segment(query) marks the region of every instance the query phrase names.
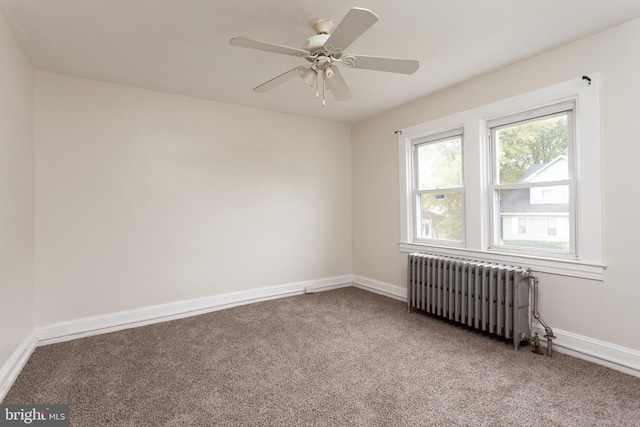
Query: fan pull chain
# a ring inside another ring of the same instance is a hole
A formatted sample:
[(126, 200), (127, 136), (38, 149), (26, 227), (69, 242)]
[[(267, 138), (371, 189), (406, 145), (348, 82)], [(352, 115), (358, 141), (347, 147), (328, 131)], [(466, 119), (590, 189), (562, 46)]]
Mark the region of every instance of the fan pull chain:
[(325, 99), (325, 82), (323, 76), (320, 77), (320, 78), (322, 81), (322, 103), (323, 107), (326, 106)]

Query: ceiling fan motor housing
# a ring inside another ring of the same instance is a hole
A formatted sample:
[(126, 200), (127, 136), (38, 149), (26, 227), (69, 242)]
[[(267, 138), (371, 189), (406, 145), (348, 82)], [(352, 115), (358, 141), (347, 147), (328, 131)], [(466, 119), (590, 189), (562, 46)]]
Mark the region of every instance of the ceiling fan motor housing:
[(311, 55), (314, 55), (321, 52), (324, 52), (325, 50), (324, 46), (329, 36), (328, 34), (318, 34), (308, 38), (305, 42), (303, 48), (308, 51), (309, 51)]

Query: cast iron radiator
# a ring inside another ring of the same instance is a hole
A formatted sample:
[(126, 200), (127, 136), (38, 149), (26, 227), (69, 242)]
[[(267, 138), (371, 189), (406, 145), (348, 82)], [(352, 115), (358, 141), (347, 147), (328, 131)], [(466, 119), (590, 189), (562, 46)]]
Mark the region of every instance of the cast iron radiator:
[(432, 314), (492, 334), (513, 340), (514, 349), (518, 350), (521, 341), (530, 338), (530, 320), (529, 315), (530, 295), (529, 270), (524, 268), (444, 256), (414, 253), (408, 256), (408, 285), (407, 294), (408, 310)]

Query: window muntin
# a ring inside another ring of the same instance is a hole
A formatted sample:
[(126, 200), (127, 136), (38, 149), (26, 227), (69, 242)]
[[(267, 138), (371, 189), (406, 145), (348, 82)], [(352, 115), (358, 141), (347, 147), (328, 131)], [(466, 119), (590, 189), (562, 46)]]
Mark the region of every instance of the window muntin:
[(464, 201), (462, 149), (462, 131), (452, 131), (418, 139), (413, 142), (414, 170), (414, 235), (416, 241), (462, 242), (464, 238)]
[(568, 256), (576, 256), (573, 163), (574, 104), (562, 104), (528, 112), (515, 116), (496, 120), (488, 123), (492, 151), (490, 195), (491, 199), (492, 237), (490, 248), (495, 250), (543, 254), (548, 252)]

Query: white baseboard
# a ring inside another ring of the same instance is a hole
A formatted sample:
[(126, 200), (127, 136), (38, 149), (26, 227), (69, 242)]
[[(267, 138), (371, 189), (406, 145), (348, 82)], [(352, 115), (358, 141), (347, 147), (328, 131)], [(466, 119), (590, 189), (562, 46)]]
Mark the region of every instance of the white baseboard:
[(348, 287), (352, 287), (352, 276), (341, 276), (337, 281), (332, 279), (328, 280), (319, 280), (314, 283), (310, 285), (305, 287), (304, 292), (307, 293), (312, 293), (337, 289)]
[(106, 333), (172, 320), (183, 318), (256, 302), (302, 294), (306, 292), (327, 290), (351, 285), (351, 275), (333, 277), (236, 292), (195, 299), (181, 301), (92, 317), (85, 318), (43, 326), (37, 330), (38, 345), (46, 345)]
[(37, 345), (37, 339), (36, 332), (34, 329), (20, 344), (0, 369), (0, 402), (2, 402), (28, 360), (35, 349)]
[(402, 287), (395, 285), (371, 279), (359, 276), (353, 276), (352, 282), (354, 287), (356, 287), (376, 293), (396, 299), (406, 301), (406, 287)]
[[(584, 336), (553, 328), (553, 332), (556, 337), (553, 341), (553, 347), (554, 351), (592, 362), (633, 376), (640, 377), (640, 351)], [(544, 328), (537, 323), (532, 326), (532, 334), (536, 332), (539, 334), (541, 344), (546, 346), (546, 339), (542, 338), (545, 335)]]

